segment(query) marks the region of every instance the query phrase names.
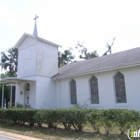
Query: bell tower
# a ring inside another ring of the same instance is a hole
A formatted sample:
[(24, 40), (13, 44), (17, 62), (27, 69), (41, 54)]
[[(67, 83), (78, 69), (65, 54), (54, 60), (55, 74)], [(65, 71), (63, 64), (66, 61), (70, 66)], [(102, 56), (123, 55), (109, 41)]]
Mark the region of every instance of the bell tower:
[(60, 45), (54, 43), (39, 37), (38, 38), (37, 27), (36, 21), (39, 16), (34, 16), (36, 17), (32, 20), (35, 20), (34, 30), (32, 35), (25, 33), (23, 35), (16, 44), (15, 46), (18, 48), (18, 75), (16, 75), (20, 78), (36, 76), (44, 76), (51, 77), (56, 74), (58, 73), (58, 48)]
[[(23, 93), (28, 96), (27, 97), (27, 103), (29, 103), (31, 107), (38, 108), (54, 108), (56, 103), (54, 99), (55, 99), (56, 90), (55, 85), (56, 87), (55, 81), (52, 80), (52, 76), (56, 75), (58, 72), (58, 47), (61, 46), (45, 39), (38, 37), (36, 19), (37, 21), (38, 16), (35, 16), (34, 20), (35, 20), (33, 35), (25, 33), (22, 36), (18, 41), (15, 46), (18, 48), (18, 68), (17, 77), (26, 80), (34, 80), (36, 84), (29, 83), (30, 85), (30, 90), (29, 94)], [(18, 85), (22, 88), (25, 87), (26, 82), (22, 85)]]

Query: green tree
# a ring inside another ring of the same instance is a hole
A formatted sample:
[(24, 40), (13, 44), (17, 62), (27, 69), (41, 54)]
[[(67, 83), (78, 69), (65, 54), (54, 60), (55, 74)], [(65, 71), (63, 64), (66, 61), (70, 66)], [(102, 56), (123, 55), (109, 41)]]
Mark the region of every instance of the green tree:
[[(0, 65), (2, 69), (6, 71), (5, 73), (2, 73), (0, 77), (3, 79), (3, 78), (10, 77), (16, 77), (17, 70), (18, 54), (18, 49), (13, 47), (9, 49), (5, 52), (1, 52), (1, 60)], [(10, 100), (10, 87), (5, 85), (4, 90), (4, 99), (6, 100), (6, 104), (8, 108), (8, 103)], [(15, 102), (15, 87), (12, 87), (12, 101)], [(0, 93), (1, 93), (2, 93), (2, 85), (0, 85)], [(0, 98), (1, 99), (3, 99), (2, 98), (1, 94), (0, 95)], [(1, 107), (1, 100), (0, 100), (0, 105)]]
[(74, 56), (71, 51), (71, 49), (67, 50), (63, 50), (65, 51), (63, 53), (59, 51), (58, 54), (58, 67), (61, 67), (67, 64), (72, 62), (74, 60)]
[(1, 60), (0, 64), (1, 68), (7, 71), (7, 74), (6, 75), (10, 77), (15, 77), (17, 72), (18, 57), (18, 49), (14, 47), (13, 47), (9, 49), (5, 52), (1, 52)]
[(98, 57), (97, 51), (92, 51), (94, 52), (86, 52), (83, 57), (82, 55), (78, 56), (83, 59), (89, 59), (93, 58)]

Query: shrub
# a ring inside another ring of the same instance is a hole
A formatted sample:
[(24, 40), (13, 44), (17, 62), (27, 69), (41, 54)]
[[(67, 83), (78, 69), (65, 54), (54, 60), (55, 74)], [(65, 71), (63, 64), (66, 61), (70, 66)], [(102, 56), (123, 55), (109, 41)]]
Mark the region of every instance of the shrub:
[(112, 111), (112, 114), (115, 114), (111, 117), (114, 119), (115, 123), (118, 127), (122, 135), (123, 134), (127, 131), (125, 130), (127, 130), (133, 126), (135, 122), (137, 122), (139, 118), (139, 114), (138, 112), (134, 110), (120, 109), (112, 109), (109, 111)]
[(58, 111), (57, 109), (53, 110), (49, 109), (51, 110), (46, 110), (45, 117), (45, 122), (43, 123), (47, 124), (49, 128), (56, 127), (57, 126), (59, 122), (59, 118)]
[(113, 128), (114, 127), (115, 127), (114, 123), (115, 124), (114, 112), (110, 109), (108, 110), (103, 110), (102, 112), (102, 116), (103, 120), (102, 118), (104, 128), (105, 128), (107, 134), (110, 134), (110, 132)]
[(34, 116), (35, 121), (41, 128), (41, 125), (45, 122), (46, 116), (46, 110), (37, 110), (37, 112)]
[(70, 129), (71, 127), (71, 123), (70, 119), (71, 121), (70, 114), (70, 113), (68, 109), (59, 109), (59, 114), (58, 112), (59, 118), (59, 124), (62, 124), (63, 125), (65, 129)]
[(86, 123), (87, 121), (87, 115), (89, 110), (87, 109), (69, 109), (68, 114), (69, 112), (69, 121), (70, 125), (74, 127), (76, 129), (74, 130), (78, 130), (81, 131)]
[(101, 110), (97, 110), (95, 109), (91, 111), (88, 116), (88, 120), (91, 125), (93, 128), (95, 132), (99, 133), (100, 131), (100, 127), (102, 126), (103, 122), (103, 111)]
[(138, 112), (134, 110), (120, 109), (96, 110), (98, 109), (79, 109), (75, 108), (67, 109), (48, 109), (50, 110), (42, 109), (37, 109), (19, 108), (16, 108), (12, 109), (0, 109), (0, 122), (17, 123), (23, 124), (26, 122), (30, 124), (32, 127), (36, 122), (40, 127), (43, 123), (47, 124), (49, 128), (56, 127), (59, 125), (63, 125), (65, 129), (71, 129), (72, 127), (76, 130), (77, 130), (81, 131), (86, 124), (87, 122), (93, 127), (94, 131), (100, 133), (100, 129), (103, 125), (105, 129), (107, 134), (109, 134), (111, 130), (114, 126), (117, 126), (120, 131), (121, 134), (124, 134), (128, 129), (133, 127), (134, 128), (139, 127), (140, 118)]

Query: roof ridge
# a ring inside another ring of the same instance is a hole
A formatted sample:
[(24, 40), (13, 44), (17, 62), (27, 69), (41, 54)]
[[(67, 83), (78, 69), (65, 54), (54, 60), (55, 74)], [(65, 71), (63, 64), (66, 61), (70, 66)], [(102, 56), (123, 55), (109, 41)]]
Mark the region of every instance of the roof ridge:
[(111, 70), (120, 69), (128, 67), (132, 67), (140, 65), (140, 47), (136, 47), (138, 48), (134, 48), (127, 50), (126, 50), (119, 52), (114, 53), (109, 55), (98, 57), (97, 57), (90, 59), (80, 61), (72, 63), (69, 64), (62, 67), (58, 69), (58, 73), (60, 73), (56, 76), (54, 77), (57, 79), (61, 79), (65, 77), (75, 76), (79, 74), (83, 75), (90, 72), (94, 73), (106, 71), (111, 68)]
[(104, 55), (97, 57), (99, 56), (92, 58), (83, 60), (74, 62), (72, 62), (59, 68), (60, 69), (67, 66), (68, 65), (79, 63), (85, 62), (86, 61), (90, 61), (94, 59), (94, 60), (97, 59), (105, 57), (109, 57), (117, 54), (122, 53), (129, 51), (131, 51), (135, 49), (139, 49), (140, 47), (135, 47), (137, 48), (132, 48), (128, 50), (124, 50), (119, 52), (116, 52), (108, 55)]

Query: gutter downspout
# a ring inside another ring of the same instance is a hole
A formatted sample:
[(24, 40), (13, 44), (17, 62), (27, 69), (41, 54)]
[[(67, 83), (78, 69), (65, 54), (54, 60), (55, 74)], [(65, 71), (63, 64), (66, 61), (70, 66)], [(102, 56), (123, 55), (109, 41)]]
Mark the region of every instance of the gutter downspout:
[(55, 78), (52, 78), (59, 83), (60, 87), (59, 90), (60, 88), (60, 109), (61, 107), (61, 81), (60, 81)]

